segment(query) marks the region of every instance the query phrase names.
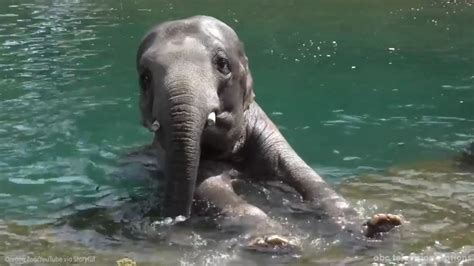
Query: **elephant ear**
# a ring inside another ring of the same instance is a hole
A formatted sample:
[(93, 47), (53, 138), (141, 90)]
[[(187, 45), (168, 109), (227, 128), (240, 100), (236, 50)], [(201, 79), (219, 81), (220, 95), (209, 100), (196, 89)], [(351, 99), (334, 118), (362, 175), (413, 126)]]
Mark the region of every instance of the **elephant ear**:
[(242, 62), (243, 73), (241, 81), (241, 87), (242, 87), (244, 91), (244, 95), (243, 100), (244, 110), (248, 110), (249, 106), (253, 101), (255, 96), (253, 89), (253, 79), (249, 69), (248, 59), (244, 54)]

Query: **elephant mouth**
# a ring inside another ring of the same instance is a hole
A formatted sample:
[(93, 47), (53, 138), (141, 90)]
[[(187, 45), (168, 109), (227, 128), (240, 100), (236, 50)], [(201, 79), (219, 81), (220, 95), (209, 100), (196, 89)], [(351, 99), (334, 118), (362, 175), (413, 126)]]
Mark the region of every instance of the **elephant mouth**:
[[(224, 151), (229, 149), (229, 144), (231, 147), (234, 140), (232, 134), (228, 134), (233, 130), (234, 124), (234, 117), (231, 112), (225, 111), (216, 110), (208, 114), (202, 133), (201, 142), (201, 146), (210, 154), (220, 154)], [(158, 136), (160, 131), (163, 131), (162, 126), (157, 119), (150, 119), (152, 120), (147, 120), (143, 123), (146, 128), (156, 136)]]
[(233, 125), (233, 121), (234, 119), (231, 113), (229, 112), (222, 112), (218, 114), (216, 124), (217, 127), (227, 130), (231, 129)]
[[(213, 132), (224, 130), (228, 130), (232, 128), (234, 118), (230, 112), (222, 112), (218, 113), (214, 111), (209, 114), (207, 118), (205, 126), (205, 130), (215, 131)], [(157, 133), (161, 129), (161, 125), (156, 118), (150, 121), (148, 120), (143, 123), (146, 128), (151, 132)]]

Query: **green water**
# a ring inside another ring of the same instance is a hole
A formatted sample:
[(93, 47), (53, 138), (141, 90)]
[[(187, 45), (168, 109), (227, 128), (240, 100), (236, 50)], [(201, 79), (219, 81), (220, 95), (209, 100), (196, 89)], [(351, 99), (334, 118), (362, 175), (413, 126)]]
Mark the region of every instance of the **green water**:
[[(101, 211), (86, 215), (85, 222), (96, 223), (95, 229), (52, 226), (65, 217), (89, 210), (121, 208), (124, 198), (151, 193), (142, 182), (128, 181), (126, 177), (142, 175), (144, 170), (119, 165), (127, 152), (150, 142), (151, 136), (140, 124), (137, 103), (138, 88), (134, 66), (135, 52), (141, 38), (149, 28), (161, 21), (201, 14), (215, 16), (232, 26), (245, 44), (255, 84), (256, 99), (280, 128), (296, 151), (314, 168), (334, 184), (365, 213), (392, 211), (404, 214), (411, 222), (399, 238), (371, 253), (346, 254), (314, 235), (308, 236), (302, 257), (292, 259), (290, 263), (305, 264), (342, 260), (371, 262), (373, 254), (397, 252), (423, 254), (474, 254), (473, 175), (450, 167), (436, 168), (437, 164), (445, 164), (474, 138), (474, 3), (468, 0), (448, 1), (294, 1), (230, 1), (82, 0), (70, 1), (52, 0), (24, 1), (2, 0), (0, 4), (0, 265), (6, 255), (94, 254), (98, 261), (113, 263), (125, 253), (144, 263), (174, 264), (178, 259), (183, 263), (256, 263), (266, 256), (240, 254), (224, 249), (214, 249), (204, 244), (183, 250), (138, 240), (113, 233), (118, 224), (103, 222)], [(395, 165), (407, 165), (402, 172), (383, 171)], [(429, 171), (416, 172), (424, 161), (429, 161)], [(359, 177), (376, 173), (377, 177)], [(344, 177), (350, 180), (339, 184)]]

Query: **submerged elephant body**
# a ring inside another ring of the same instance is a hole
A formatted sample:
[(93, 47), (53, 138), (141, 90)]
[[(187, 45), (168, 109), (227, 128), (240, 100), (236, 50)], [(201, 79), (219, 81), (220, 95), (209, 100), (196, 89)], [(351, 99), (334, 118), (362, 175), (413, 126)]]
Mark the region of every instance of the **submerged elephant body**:
[[(155, 133), (154, 144), (162, 148), (165, 174), (167, 181), (162, 217), (191, 216), (191, 207), (194, 199), (207, 202), (232, 221), (239, 222), (246, 218), (255, 222), (255, 232), (264, 232), (262, 228), (271, 228), (274, 224), (262, 210), (246, 202), (234, 192), (235, 180), (242, 178), (253, 180), (258, 179), (282, 181), (295, 189), (304, 200), (330, 218), (340, 229), (357, 236), (373, 236), (379, 232), (389, 230), (400, 223), (399, 217), (391, 215), (376, 216), (362, 227), (363, 221), (345, 199), (339, 195), (310, 167), (297, 155), (273, 123), (254, 100), (253, 83), (243, 46), (236, 34), (229, 26), (212, 17), (198, 16), (186, 19), (162, 23), (146, 35), (139, 48), (137, 56), (137, 68), (140, 79), (140, 107), (143, 125)], [(277, 243), (278, 237), (272, 237), (266, 242)]]

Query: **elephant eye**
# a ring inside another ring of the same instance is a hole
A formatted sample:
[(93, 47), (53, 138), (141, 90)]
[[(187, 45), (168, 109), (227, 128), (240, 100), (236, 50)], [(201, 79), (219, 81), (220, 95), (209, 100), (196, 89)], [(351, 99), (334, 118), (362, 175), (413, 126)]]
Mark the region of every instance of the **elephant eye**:
[(151, 81), (151, 75), (150, 71), (146, 70), (147, 71), (142, 72), (140, 76), (140, 87), (141, 87), (143, 91), (148, 91), (150, 87)]
[(226, 76), (230, 74), (231, 71), (230, 66), (229, 60), (226, 58), (224, 54), (218, 53), (215, 58), (215, 63), (217, 70), (221, 73)]

